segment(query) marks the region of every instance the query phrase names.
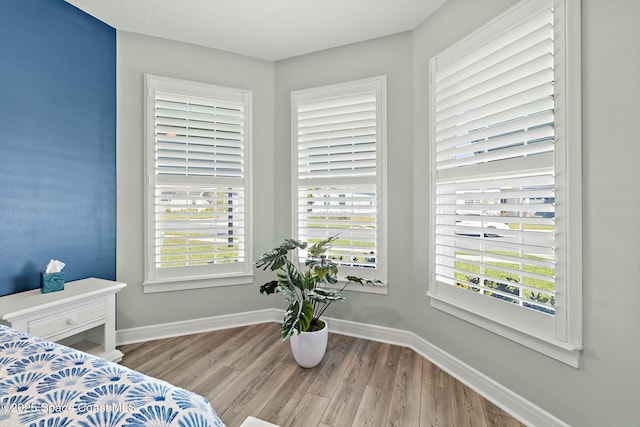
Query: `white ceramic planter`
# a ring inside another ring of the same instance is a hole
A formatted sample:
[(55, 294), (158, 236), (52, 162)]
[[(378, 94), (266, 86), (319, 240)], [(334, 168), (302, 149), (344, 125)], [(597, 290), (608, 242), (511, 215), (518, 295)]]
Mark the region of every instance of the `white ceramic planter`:
[(298, 365), (304, 368), (311, 368), (316, 366), (321, 362), (326, 350), (328, 338), (328, 326), (326, 321), (324, 321), (324, 328), (318, 331), (295, 333), (289, 338), (291, 347), (292, 353)]

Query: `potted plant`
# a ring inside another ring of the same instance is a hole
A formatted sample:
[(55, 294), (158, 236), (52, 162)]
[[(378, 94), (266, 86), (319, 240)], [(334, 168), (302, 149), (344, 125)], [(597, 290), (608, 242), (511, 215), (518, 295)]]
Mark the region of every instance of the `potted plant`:
[[(260, 294), (270, 294), (279, 293), (283, 295), (288, 304), (284, 317), (282, 328), (282, 340), (290, 339), (292, 351), (297, 363), (303, 367), (312, 367), (320, 363), (326, 350), (328, 331), (326, 322), (320, 318), (333, 301), (341, 301), (345, 299), (342, 292), (349, 283), (358, 283), (362, 285), (376, 283), (354, 276), (347, 276), (345, 284), (341, 288), (327, 287), (338, 283), (338, 265), (326, 255), (332, 244), (339, 236), (332, 236), (309, 246), (307, 242), (285, 239), (284, 243), (263, 255), (255, 263), (259, 269), (275, 271), (277, 278), (260, 286)], [(304, 264), (305, 268), (292, 259), (292, 251), (307, 250), (307, 257)]]

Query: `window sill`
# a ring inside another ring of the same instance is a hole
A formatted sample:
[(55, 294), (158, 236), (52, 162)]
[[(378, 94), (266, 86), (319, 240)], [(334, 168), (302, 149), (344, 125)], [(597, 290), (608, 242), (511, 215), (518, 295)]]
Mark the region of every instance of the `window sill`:
[(253, 273), (242, 273), (244, 274), (217, 276), (202, 276), (152, 280), (145, 280), (143, 283), (144, 293), (152, 293), (176, 291), (207, 288), (247, 284), (253, 283)]
[(452, 304), (442, 299), (431, 293), (429, 293), (431, 307), (442, 311), (515, 342), (575, 368), (579, 368), (580, 356), (582, 347), (568, 344), (563, 345), (557, 342), (550, 342), (519, 331), (471, 312), (465, 309)]

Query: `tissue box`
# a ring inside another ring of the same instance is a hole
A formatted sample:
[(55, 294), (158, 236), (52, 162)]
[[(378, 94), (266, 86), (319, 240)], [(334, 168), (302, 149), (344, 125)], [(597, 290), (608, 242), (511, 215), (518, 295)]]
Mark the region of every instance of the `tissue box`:
[(60, 291), (64, 290), (64, 279), (65, 277), (64, 272), (58, 272), (56, 273), (41, 273), (41, 289), (42, 293), (47, 293), (56, 291)]

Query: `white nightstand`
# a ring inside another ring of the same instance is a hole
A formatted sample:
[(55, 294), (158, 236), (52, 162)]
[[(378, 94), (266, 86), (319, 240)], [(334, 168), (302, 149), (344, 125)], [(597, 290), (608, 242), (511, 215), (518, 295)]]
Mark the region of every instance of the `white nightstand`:
[(104, 358), (116, 362), (122, 359), (123, 354), (115, 348), (115, 294), (127, 284), (95, 278), (89, 278), (66, 283), (63, 291), (53, 292), (44, 294), (38, 289), (0, 297), (0, 321), (13, 328), (50, 341), (54, 341)]

